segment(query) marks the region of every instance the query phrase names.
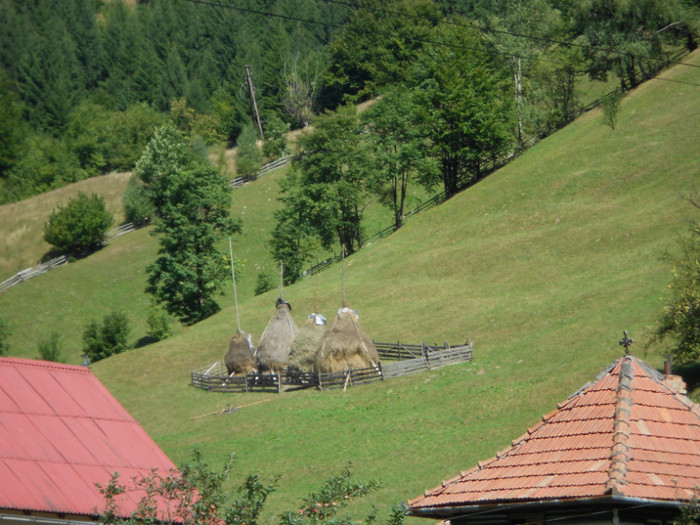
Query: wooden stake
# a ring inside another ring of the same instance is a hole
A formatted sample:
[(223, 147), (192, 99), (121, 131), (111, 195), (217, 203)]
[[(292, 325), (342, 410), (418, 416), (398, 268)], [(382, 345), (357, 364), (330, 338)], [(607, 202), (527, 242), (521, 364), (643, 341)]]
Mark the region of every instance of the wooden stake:
[(231, 237), (229, 237), (229, 242), (231, 265), (232, 278), (234, 294), (235, 309), (237, 325), (237, 329), (239, 333), (241, 332), (239, 314), (237, 296), (236, 282), (235, 275), (234, 262), (233, 258), (232, 245)]
[(341, 264), (342, 286), (342, 307), (345, 308), (347, 307), (345, 295), (345, 283), (344, 264), (345, 248), (343, 244), (341, 247)]

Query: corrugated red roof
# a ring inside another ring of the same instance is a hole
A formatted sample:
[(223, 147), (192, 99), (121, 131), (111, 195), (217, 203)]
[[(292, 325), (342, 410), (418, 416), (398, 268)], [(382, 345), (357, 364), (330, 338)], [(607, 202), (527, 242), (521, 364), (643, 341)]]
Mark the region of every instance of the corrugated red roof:
[[(135, 477), (148, 476), (153, 468), (165, 475), (176, 467), (140, 426), (87, 368), (18, 358), (0, 358), (0, 508), (26, 511), (95, 516), (104, 510), (105, 502), (95, 483), (106, 485), (114, 472), (120, 473), (120, 483), (125, 484)], [(127, 517), (135, 510), (141, 493), (128, 491), (118, 498), (121, 512)]]
[(433, 511), (440, 516), (440, 509), (484, 505), (537, 502), (583, 498), (613, 497), (659, 501), (688, 501), (700, 485), (700, 408), (691, 402), (660, 374), (631, 355), (617, 361), (592, 384), (581, 389), (505, 450), (495, 457), (409, 502), (410, 509), (415, 514), (426, 515)]

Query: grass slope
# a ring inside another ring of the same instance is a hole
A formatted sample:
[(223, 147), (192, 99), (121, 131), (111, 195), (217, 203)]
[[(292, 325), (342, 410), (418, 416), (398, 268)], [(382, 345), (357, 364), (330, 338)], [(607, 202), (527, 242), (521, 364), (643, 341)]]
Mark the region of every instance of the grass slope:
[[(241, 480), (246, 473), (283, 474), (277, 492), (271, 496), (267, 516), (291, 507), (323, 478), (337, 472), (347, 461), (352, 461), (358, 478), (381, 478), (384, 487), (366, 500), (385, 513), (391, 503), (410, 498), (494, 454), (621, 354), (617, 342), (625, 329), (638, 341), (632, 351), (657, 367), (661, 364), (661, 349), (645, 355), (641, 344), (650, 333), (671, 275), (662, 256), (686, 230), (692, 210), (681, 197), (698, 181), (700, 125), (694, 117), (700, 102), (700, 87), (654, 80), (624, 98), (615, 132), (604, 126), (599, 112), (591, 112), (530, 150), (502, 170), (439, 207), (419, 215), (393, 236), (366, 248), (346, 261), (346, 291), (351, 306), (359, 309), (361, 323), (370, 336), (382, 340), (459, 342), (471, 336), (475, 344), (475, 362), (343, 391), (224, 395), (204, 392), (189, 387), (189, 371), (220, 359), (236, 326), (232, 307), (168, 340), (94, 364), (91, 368), (177, 464), (187, 459), (193, 446), (201, 449), (210, 463), (219, 463), (232, 451), (237, 454), (236, 475)], [(258, 339), (273, 311), (274, 292), (241, 300), (241, 325)], [(330, 318), (341, 301), (339, 266), (318, 275), (318, 301), (322, 312)], [(285, 290), (298, 324), (314, 306), (315, 282), (311, 278)], [(700, 84), (700, 72), (694, 68), (677, 67), (663, 75), (670, 80)], [(229, 405), (244, 407), (233, 414), (197, 418)], [(698, 51), (685, 60), (700, 65)], [(14, 302), (11, 308), (24, 308), (28, 303)], [(0, 296), (3, 316), (8, 303)]]

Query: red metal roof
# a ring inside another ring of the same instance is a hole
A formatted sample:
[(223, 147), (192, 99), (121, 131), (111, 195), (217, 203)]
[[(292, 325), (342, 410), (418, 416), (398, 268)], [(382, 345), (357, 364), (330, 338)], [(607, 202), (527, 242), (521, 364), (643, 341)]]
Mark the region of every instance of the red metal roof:
[[(106, 485), (115, 471), (120, 474), (120, 483), (126, 484), (134, 477), (148, 476), (153, 468), (164, 474), (176, 468), (173, 463), (119, 403), (87, 368), (18, 358), (0, 358), (0, 508), (27, 511), (96, 516), (104, 510), (105, 502), (95, 484)], [(121, 512), (128, 517), (135, 509), (141, 494), (136, 491), (127, 491), (117, 499)]]
[(585, 498), (613, 497), (659, 501), (688, 501), (700, 485), (700, 409), (660, 374), (631, 355), (617, 361), (592, 384), (583, 388), (514, 442), (511, 447), (474, 468), (410, 501), (409, 506), (413, 513), (423, 515), (446, 515), (440, 509), (485, 505), (536, 502)]

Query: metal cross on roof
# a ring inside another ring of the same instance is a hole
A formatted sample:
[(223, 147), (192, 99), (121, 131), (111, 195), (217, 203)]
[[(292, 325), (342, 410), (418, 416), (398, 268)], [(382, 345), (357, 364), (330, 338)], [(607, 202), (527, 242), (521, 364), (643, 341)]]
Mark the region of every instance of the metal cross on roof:
[(634, 343), (634, 341), (632, 338), (628, 337), (628, 333), (627, 331), (623, 331), (623, 339), (619, 341), (620, 345), (625, 347), (626, 356), (627, 355), (631, 354), (630, 353), (629, 349), (630, 345)]

